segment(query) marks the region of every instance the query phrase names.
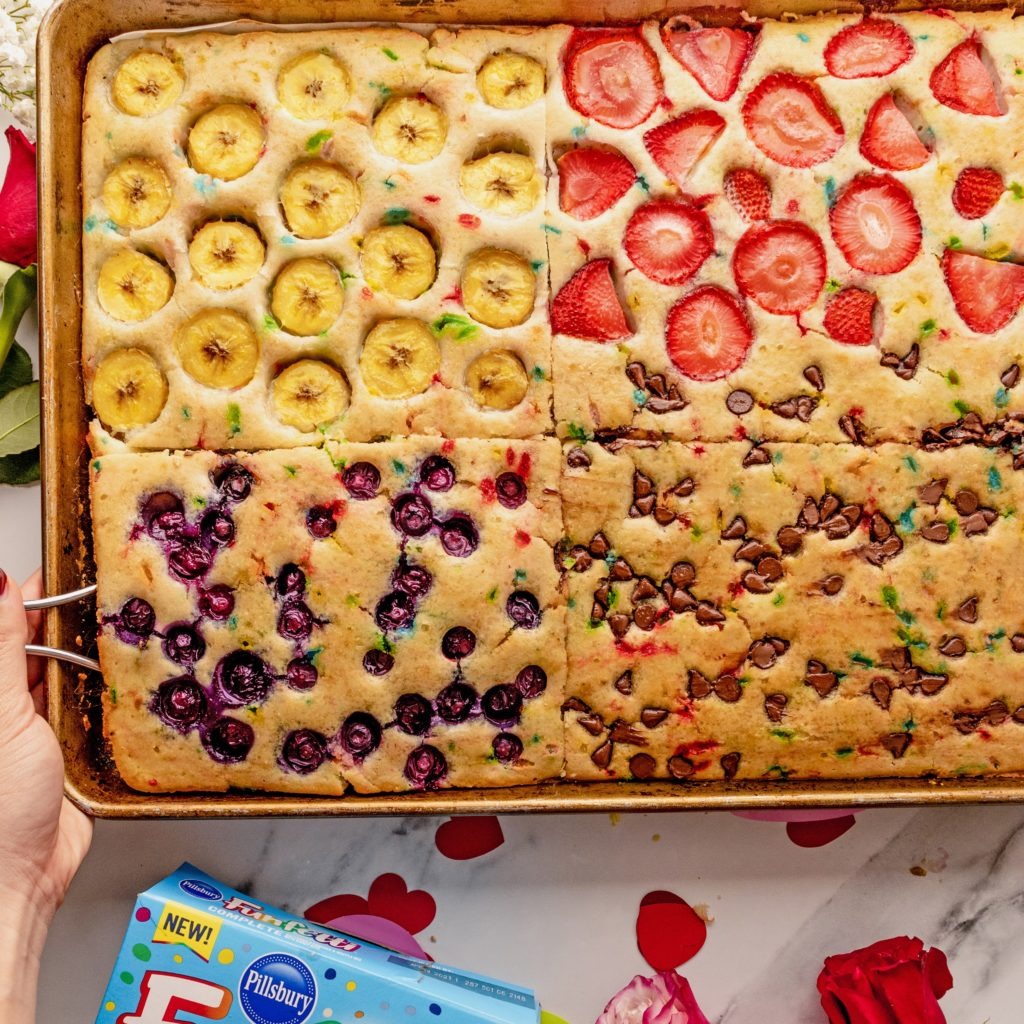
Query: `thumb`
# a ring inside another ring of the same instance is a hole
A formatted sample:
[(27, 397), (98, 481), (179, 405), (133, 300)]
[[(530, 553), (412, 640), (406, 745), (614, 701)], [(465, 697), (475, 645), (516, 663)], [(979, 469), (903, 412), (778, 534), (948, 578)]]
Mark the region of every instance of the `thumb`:
[(24, 724), (32, 719), (34, 710), (27, 683), (27, 660), (24, 648), (29, 638), (29, 630), (21, 592), (15, 581), (0, 568), (0, 745)]

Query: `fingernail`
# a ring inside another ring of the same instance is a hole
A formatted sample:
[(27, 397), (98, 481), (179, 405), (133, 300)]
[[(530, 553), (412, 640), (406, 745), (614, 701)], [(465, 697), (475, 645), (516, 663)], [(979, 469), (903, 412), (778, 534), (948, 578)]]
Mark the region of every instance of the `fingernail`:
[(6, 573), (0, 568), (0, 597), (5, 593), (7, 587), (8, 577)]

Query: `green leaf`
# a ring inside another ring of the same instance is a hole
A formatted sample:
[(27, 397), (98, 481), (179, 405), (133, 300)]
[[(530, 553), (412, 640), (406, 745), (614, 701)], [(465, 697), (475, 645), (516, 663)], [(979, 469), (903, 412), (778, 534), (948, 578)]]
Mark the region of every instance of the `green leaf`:
[(40, 439), (40, 391), (38, 382), (34, 382), (11, 391), (0, 400), (0, 457), (24, 452), (39, 445)]
[(40, 449), (37, 447), (32, 450), (0, 458), (0, 485), (24, 485), (38, 482), (40, 478)]
[(36, 293), (36, 265), (32, 265), (19, 270), (8, 279), (3, 290), (3, 307), (0, 311), (0, 366), (5, 365), (8, 354), (14, 343), (14, 336), (24, 314), (34, 301)]
[(26, 350), (18, 343), (14, 342), (5, 361), (0, 369), (0, 398), (17, 388), (22, 387), (32, 382), (33, 376), (33, 370), (31, 358)]

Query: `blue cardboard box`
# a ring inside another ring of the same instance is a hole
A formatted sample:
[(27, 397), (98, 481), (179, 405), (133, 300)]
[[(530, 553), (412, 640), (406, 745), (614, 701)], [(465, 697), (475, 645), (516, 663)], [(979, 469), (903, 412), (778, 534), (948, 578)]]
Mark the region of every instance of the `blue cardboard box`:
[(485, 977), (400, 954), (263, 905), (186, 864), (139, 896), (95, 1024), (199, 1024), (212, 1020), (238, 1024), (340, 1024), (539, 1024), (540, 1008), (532, 992)]

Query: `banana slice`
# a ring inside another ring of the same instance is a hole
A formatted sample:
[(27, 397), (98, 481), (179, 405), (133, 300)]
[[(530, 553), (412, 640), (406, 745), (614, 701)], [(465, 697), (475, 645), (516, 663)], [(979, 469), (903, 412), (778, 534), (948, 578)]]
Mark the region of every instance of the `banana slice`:
[(447, 135), (447, 120), (444, 111), (423, 95), (391, 97), (374, 119), (371, 130), (371, 138), (377, 149), (383, 154), (406, 163), (418, 164), (431, 160), (442, 151)]
[(310, 160), (295, 165), (286, 177), (281, 189), (280, 198), (286, 222), (291, 232), (299, 238), (323, 238), (342, 228), (354, 218), (360, 206), (360, 190), (356, 182), (341, 168), (322, 160)]
[(259, 271), (265, 257), (265, 248), (259, 233), (247, 224), (230, 221), (211, 221), (202, 226), (193, 238), (188, 251), (190, 263), (195, 277), (206, 287), (219, 290), (235, 288), (247, 282)]
[(542, 97), (545, 89), (545, 71), (541, 64), (527, 56), (512, 51), (491, 55), (481, 66), (477, 75), (477, 87), (485, 102), (492, 107), (508, 110), (525, 108)]
[(327, 260), (316, 258), (302, 258), (287, 264), (279, 273), (273, 284), (271, 299), (271, 310), (278, 323), (288, 332), (303, 336), (313, 336), (325, 331), (336, 321), (342, 310), (344, 299), (344, 290), (337, 268)]
[(312, 51), (298, 56), (284, 66), (278, 77), (277, 84), (278, 97), (287, 111), (299, 120), (333, 119), (341, 116), (350, 99), (352, 89), (350, 76), (346, 68), (331, 55), (318, 51)]
[(360, 370), (366, 387), (372, 395), (389, 399), (403, 399), (424, 392), (440, 369), (441, 359), (440, 349), (429, 327), (422, 321), (410, 318), (398, 318), (379, 322), (367, 335), (359, 361)]
[(188, 155), (191, 166), (198, 172), (224, 180), (234, 180), (249, 172), (256, 164), (265, 146), (265, 131), (259, 115), (250, 107), (242, 104), (231, 103), (220, 105), (201, 116), (191, 128), (188, 139)]
[(255, 331), (242, 315), (230, 309), (212, 308), (201, 311), (179, 327), (175, 339), (176, 348), (184, 370), (199, 383), (218, 389), (234, 389), (246, 384), (253, 378), (259, 355), (259, 345)]
[(121, 111), (133, 116), (146, 117), (155, 115), (169, 108), (179, 98), (184, 86), (184, 76), (180, 66), (163, 54), (145, 50), (139, 50), (129, 56), (120, 66), (114, 76), (112, 84), (112, 97), (115, 104)]
[(360, 258), (363, 275), (371, 289), (402, 299), (414, 299), (430, 288), (436, 278), (436, 254), (431, 243), (424, 233), (408, 225), (400, 224), (375, 228), (368, 232), (362, 242)]
[(92, 405), (98, 417), (109, 429), (121, 431), (148, 424), (157, 419), (166, 402), (168, 390), (166, 379), (154, 359), (146, 352), (137, 348), (124, 348), (115, 350), (105, 357), (97, 367), (92, 386)]
[(130, 229), (147, 227), (159, 221), (167, 212), (171, 204), (172, 190), (168, 178), (161, 165), (148, 159), (133, 157), (125, 160), (114, 167), (105, 180), (102, 187), (102, 198), (110, 219), (120, 227)]
[(343, 375), (327, 363), (305, 358), (289, 366), (276, 377), (271, 386), (271, 400), (275, 415), (283, 422), (305, 432), (309, 432), (337, 418), (348, 406), (350, 392)]
[(492, 328), (504, 328), (521, 324), (528, 319), (534, 309), (536, 280), (528, 260), (507, 250), (486, 248), (477, 251), (468, 258), (462, 273), (461, 288), (464, 308), (473, 319)]
[(144, 320), (163, 307), (169, 300), (174, 288), (174, 280), (168, 269), (156, 260), (133, 249), (123, 249), (106, 260), (99, 272), (97, 283), (97, 298), (102, 309), (112, 317), (120, 321), (129, 322)]
[(474, 400), (482, 407), (505, 411), (513, 408), (525, 398), (529, 387), (529, 377), (521, 361), (513, 352), (506, 350), (492, 350), (481, 355), (471, 363), (466, 372), (466, 384)]
[(505, 152), (495, 152), (464, 164), (460, 173), (460, 184), (463, 195), (471, 202), (480, 208), (501, 216), (512, 217), (528, 212), (538, 203), (542, 192), (542, 182), (532, 159), (524, 154)]

